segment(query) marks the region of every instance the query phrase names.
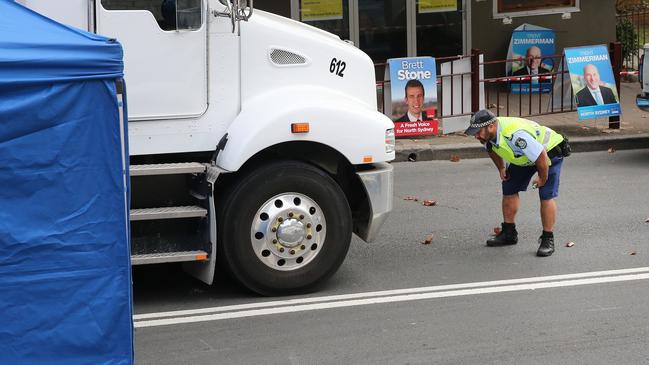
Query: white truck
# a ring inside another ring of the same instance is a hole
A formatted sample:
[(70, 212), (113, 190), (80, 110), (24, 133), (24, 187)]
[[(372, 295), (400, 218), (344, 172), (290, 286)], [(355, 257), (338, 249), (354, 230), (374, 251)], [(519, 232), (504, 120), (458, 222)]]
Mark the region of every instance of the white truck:
[(649, 63), (645, 63), (645, 55), (647, 55), (649, 51), (649, 44), (645, 44), (642, 50), (642, 54), (640, 58), (638, 67), (639, 71), (638, 80), (640, 84), (641, 88), (641, 93), (636, 96), (636, 104), (638, 108), (645, 111), (649, 111), (649, 78), (645, 80), (644, 75), (649, 75)]
[(395, 158), (393, 123), (377, 110), (374, 67), (370, 58), (356, 47), (334, 35), (302, 23), (261, 11), (253, 11), (252, 0), (127, 0), (17, 0), (21, 4), (65, 24), (117, 39), (123, 46), (128, 104), (131, 190), (132, 265), (182, 262), (186, 270), (209, 285), (215, 280), (215, 265), (223, 265), (237, 280), (250, 289), (264, 295), (279, 295), (312, 290), (336, 271), (345, 258), (353, 232), (366, 242), (372, 240), (392, 208), (393, 178), (392, 167), (387, 162)]

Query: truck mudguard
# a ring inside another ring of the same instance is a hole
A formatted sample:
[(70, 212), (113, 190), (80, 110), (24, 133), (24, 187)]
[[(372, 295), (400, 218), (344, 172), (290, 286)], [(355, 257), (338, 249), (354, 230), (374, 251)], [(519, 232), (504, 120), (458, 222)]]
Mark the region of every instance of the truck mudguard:
[[(313, 86), (306, 86), (281, 88), (258, 96), (243, 104), (241, 112), (227, 130), (229, 140), (225, 148), (219, 155), (217, 163), (221, 168), (231, 171), (236, 171), (254, 154), (268, 147), (285, 142), (294, 141), (311, 141), (321, 143), (333, 148), (345, 156), (350, 163), (357, 164), (390, 160), (394, 159), (394, 152), (385, 153), (385, 131), (393, 127), (392, 121), (381, 113), (330, 89)], [(310, 129), (309, 133), (291, 133), (291, 123), (309, 123)], [(384, 128), (377, 128), (380, 122)], [(296, 95), (300, 97), (296, 104)]]

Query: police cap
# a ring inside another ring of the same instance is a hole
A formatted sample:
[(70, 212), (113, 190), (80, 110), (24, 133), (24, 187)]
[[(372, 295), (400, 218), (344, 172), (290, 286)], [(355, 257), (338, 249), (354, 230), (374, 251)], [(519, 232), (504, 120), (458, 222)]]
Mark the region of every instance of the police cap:
[(483, 109), (473, 114), (470, 120), (470, 126), (466, 129), (465, 134), (470, 135), (474, 135), (482, 128), (491, 124), (496, 121), (496, 117), (490, 110)]

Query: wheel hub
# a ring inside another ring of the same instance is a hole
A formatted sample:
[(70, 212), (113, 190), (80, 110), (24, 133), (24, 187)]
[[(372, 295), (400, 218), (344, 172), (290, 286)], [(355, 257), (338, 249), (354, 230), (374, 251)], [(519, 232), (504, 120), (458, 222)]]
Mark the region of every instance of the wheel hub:
[(297, 219), (288, 219), (281, 223), (277, 229), (277, 238), (279, 242), (282, 246), (292, 248), (300, 244), (304, 240), (306, 236), (306, 232), (305, 225)]
[(276, 270), (285, 271), (295, 270), (305, 266), (315, 258), (321, 251), (325, 240), (326, 224), (324, 213), (316, 202), (307, 196), (299, 193), (289, 192), (277, 195), (264, 203), (257, 212), (251, 224), (251, 242), (253, 250), (262, 263)]

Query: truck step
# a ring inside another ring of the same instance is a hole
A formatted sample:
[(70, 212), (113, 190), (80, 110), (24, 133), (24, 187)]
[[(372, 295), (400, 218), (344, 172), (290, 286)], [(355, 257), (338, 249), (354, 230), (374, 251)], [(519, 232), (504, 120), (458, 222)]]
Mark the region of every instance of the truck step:
[(153, 164), (131, 165), (130, 168), (130, 175), (134, 176), (161, 175), (178, 174), (199, 173), (203, 173), (207, 170), (205, 165), (197, 162), (186, 162), (182, 163), (171, 163)]
[(208, 254), (206, 251), (198, 250), (196, 251), (168, 252), (168, 253), (140, 254), (131, 256), (131, 264), (134, 265), (153, 264), (175, 262), (204, 261), (208, 259)]
[(207, 209), (197, 206), (178, 206), (174, 207), (145, 208), (137, 209), (130, 209), (130, 220), (133, 221), (152, 220), (186, 218), (206, 217), (208, 212)]

